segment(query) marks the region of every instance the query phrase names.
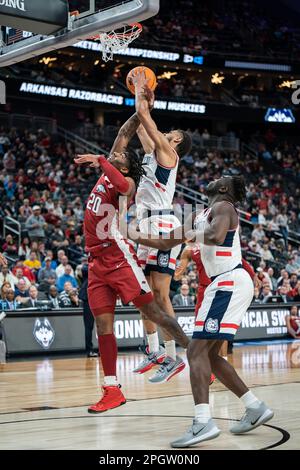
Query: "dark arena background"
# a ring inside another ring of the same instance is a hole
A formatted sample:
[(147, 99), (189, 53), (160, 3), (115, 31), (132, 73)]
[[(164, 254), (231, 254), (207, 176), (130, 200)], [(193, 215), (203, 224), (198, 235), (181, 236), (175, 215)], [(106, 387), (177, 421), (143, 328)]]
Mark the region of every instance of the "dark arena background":
[[(184, 205), (207, 207), (206, 187), (210, 182), (223, 176), (243, 176), (246, 183), (246, 199), (239, 205), (241, 254), (254, 270), (254, 297), (225, 356), (258, 399), (274, 411), (274, 418), (245, 436), (231, 434), (230, 429), (244, 414), (243, 403), (217, 379), (210, 386), (210, 407), (212, 416), (221, 433), (218, 438), (197, 443), (191, 448), (193, 452), (222, 450), (299, 449), (300, 360), (300, 4), (295, 0), (183, 0), (71, 1), (1, 0), (0, 8), (0, 250), (7, 263), (0, 267), (0, 450), (95, 450), (106, 459), (99, 463), (114, 464), (114, 452), (142, 450), (153, 457), (171, 450), (170, 443), (192, 423), (194, 408), (186, 351), (178, 346), (178, 358), (187, 366), (164, 383), (148, 382), (160, 365), (143, 374), (133, 372), (147, 354), (147, 339), (140, 314), (131, 301), (127, 305), (118, 297), (113, 331), (118, 345), (117, 377), (127, 401), (126, 405), (100, 414), (89, 414), (86, 410), (102, 396), (103, 374), (96, 325), (88, 307), (87, 274), (91, 261), (85, 249), (84, 218), (89, 195), (101, 174), (101, 169), (75, 164), (74, 159), (77, 154), (108, 155), (120, 128), (135, 111), (135, 98), (126, 87), (126, 77), (131, 69), (141, 65), (152, 69), (157, 78), (154, 107), (150, 114), (161, 132), (182, 129), (191, 137), (192, 148), (180, 159), (172, 210), (181, 221)], [(193, 335), (199, 278), (196, 264), (190, 259), (184, 272), (172, 278), (169, 295), (179, 324), (189, 338)], [(113, 40), (110, 31), (117, 29), (125, 43), (108, 52), (112, 57), (103, 56), (105, 44), (97, 35), (107, 32), (108, 44)], [(144, 154), (139, 138), (135, 134), (131, 142), (137, 160)], [(128, 210), (127, 221), (138, 225), (135, 203)], [(141, 23), (143, 29), (132, 39), (133, 23)], [(183, 456), (183, 450), (173, 448), (172, 455)], [(160, 331), (160, 344), (165, 343)]]

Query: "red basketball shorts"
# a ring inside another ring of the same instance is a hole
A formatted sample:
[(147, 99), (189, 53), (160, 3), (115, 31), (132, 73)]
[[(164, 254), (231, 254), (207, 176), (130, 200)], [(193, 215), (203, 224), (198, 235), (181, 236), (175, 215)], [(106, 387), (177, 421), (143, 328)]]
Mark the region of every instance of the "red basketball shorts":
[(208, 286), (200, 285), (199, 285), (198, 289), (197, 298), (197, 302), (195, 310), (195, 314), (197, 315), (197, 313), (199, 310), (202, 304), (204, 297), (205, 291), (207, 287)]
[(138, 308), (153, 301), (153, 295), (141, 267), (139, 266), (136, 254), (131, 244), (124, 240), (118, 240), (118, 244), (113, 243), (111, 246), (101, 249), (98, 255), (89, 257), (89, 271), (88, 294), (89, 304), (94, 316), (98, 316), (105, 313), (114, 313), (117, 297), (119, 296), (124, 304), (131, 302)]

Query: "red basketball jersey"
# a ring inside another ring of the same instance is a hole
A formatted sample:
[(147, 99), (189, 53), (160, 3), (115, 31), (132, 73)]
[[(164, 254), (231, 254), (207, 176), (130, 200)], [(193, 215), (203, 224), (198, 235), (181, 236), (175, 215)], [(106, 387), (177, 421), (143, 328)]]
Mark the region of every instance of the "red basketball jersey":
[(111, 235), (111, 227), (113, 219), (119, 207), (119, 194), (115, 187), (110, 182), (107, 176), (103, 174), (97, 182), (89, 196), (86, 208), (84, 220), (84, 231), (86, 243), (86, 251), (90, 251), (105, 242), (114, 242), (113, 238)]
[(199, 285), (204, 286), (208, 286), (211, 282), (210, 278), (207, 276), (201, 259), (201, 255), (199, 247), (196, 246), (192, 248), (191, 255), (192, 260), (195, 262), (197, 268), (199, 280)]

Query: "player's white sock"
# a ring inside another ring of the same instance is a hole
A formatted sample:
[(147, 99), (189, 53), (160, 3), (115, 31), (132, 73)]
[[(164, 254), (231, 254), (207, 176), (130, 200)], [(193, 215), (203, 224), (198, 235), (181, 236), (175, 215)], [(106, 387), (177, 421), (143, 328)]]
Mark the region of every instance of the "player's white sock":
[(166, 356), (168, 356), (172, 358), (174, 360), (176, 360), (176, 344), (174, 340), (169, 340), (171, 341), (165, 341), (164, 344), (166, 352)]
[(228, 360), (228, 356), (222, 356), (224, 360), (225, 359), (227, 362)]
[(118, 385), (118, 381), (116, 376), (105, 376), (104, 379), (104, 385), (107, 386), (116, 386)]
[(205, 403), (203, 404), (201, 404), (195, 405), (195, 419), (199, 422), (203, 423), (207, 423), (211, 417), (210, 408), (209, 404)]
[(155, 333), (147, 335), (147, 339), (150, 353), (157, 352), (159, 351), (159, 341), (158, 332), (155, 332)]
[(242, 396), (240, 398), (246, 408), (257, 408), (260, 406), (261, 402), (250, 390)]

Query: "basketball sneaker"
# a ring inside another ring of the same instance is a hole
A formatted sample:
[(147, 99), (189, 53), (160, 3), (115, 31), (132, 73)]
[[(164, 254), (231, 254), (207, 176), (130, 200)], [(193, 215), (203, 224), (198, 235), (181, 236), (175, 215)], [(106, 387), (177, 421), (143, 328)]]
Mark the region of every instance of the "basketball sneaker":
[(148, 346), (145, 350), (145, 357), (141, 363), (132, 371), (136, 373), (142, 374), (150, 370), (158, 364), (160, 364), (164, 361), (165, 357), (165, 349), (161, 346), (160, 345), (159, 351), (155, 352), (152, 353), (148, 352)]
[(176, 356), (176, 360), (174, 360), (170, 357), (166, 357), (164, 361), (165, 362), (162, 362), (159, 368), (152, 377), (149, 378), (149, 382), (154, 383), (163, 383), (168, 381), (174, 376), (181, 372), (185, 367), (185, 364), (183, 360), (178, 356)]
[(174, 441), (170, 444), (172, 448), (181, 448), (188, 447), (195, 444), (205, 441), (213, 439), (219, 436), (220, 431), (215, 424), (211, 418), (207, 423), (201, 423), (194, 419), (192, 425), (182, 437)]
[(103, 395), (99, 402), (92, 406), (88, 408), (88, 412), (96, 414), (104, 412), (108, 410), (113, 409), (122, 405), (126, 403), (126, 400), (120, 389), (122, 387), (119, 385), (117, 386), (102, 386), (103, 391)]
[(210, 377), (210, 384), (208, 385), (212, 385), (216, 379), (216, 376), (212, 373)]
[(242, 434), (250, 431), (265, 423), (273, 418), (274, 414), (272, 410), (268, 408), (264, 402), (262, 402), (258, 408), (246, 408), (245, 413), (239, 422), (230, 428), (230, 432), (234, 434)]

